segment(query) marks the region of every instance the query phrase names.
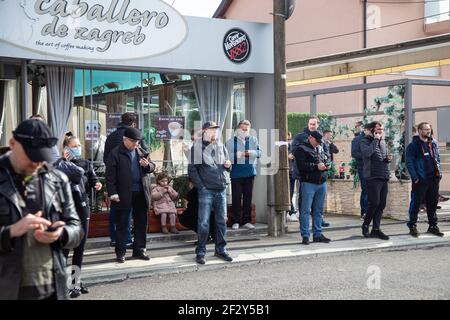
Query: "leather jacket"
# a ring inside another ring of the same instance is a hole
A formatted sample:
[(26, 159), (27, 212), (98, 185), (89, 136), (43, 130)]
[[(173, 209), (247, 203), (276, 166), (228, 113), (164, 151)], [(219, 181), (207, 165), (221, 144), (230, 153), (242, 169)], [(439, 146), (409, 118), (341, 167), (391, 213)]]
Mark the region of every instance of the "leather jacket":
[[(84, 234), (79, 218), (75, 210), (68, 178), (63, 174), (49, 165), (45, 165), (39, 172), (40, 184), (44, 189), (45, 201), (43, 207), (43, 216), (54, 222), (60, 220), (65, 222), (64, 230), (60, 239), (50, 245), (52, 250), (55, 290), (58, 299), (68, 299), (68, 293), (66, 267), (66, 260), (61, 249), (72, 249), (78, 246)], [(8, 155), (0, 157), (0, 300), (18, 299), (23, 267), (24, 242), (27, 234), (16, 238), (10, 238), (10, 227), (24, 216), (22, 209), (19, 204), (20, 195), (16, 188), (11, 175)]]

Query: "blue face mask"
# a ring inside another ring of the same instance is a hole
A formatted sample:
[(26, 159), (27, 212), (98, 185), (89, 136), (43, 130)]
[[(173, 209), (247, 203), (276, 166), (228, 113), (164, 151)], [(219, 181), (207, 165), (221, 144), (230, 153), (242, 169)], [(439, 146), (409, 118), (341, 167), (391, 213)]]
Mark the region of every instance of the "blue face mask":
[(81, 157), (82, 152), (81, 151), (81, 147), (77, 147), (73, 148), (69, 148), (71, 153), (74, 157)]

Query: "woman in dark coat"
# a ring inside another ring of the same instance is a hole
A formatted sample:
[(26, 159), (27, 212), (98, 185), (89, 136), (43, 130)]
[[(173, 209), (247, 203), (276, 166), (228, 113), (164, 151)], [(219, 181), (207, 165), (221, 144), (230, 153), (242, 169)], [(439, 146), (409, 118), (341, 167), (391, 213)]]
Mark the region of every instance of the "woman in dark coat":
[[(97, 177), (89, 160), (81, 158), (81, 145), (79, 139), (75, 136), (68, 132), (65, 137), (63, 144), (64, 149), (63, 153), (63, 157), (56, 161), (54, 167), (64, 172), (68, 176), (71, 183), (72, 190), (72, 194), (77, 212), (80, 218), (85, 235), (78, 247), (74, 249), (72, 260), (72, 265), (76, 266), (81, 270), (86, 241), (89, 229), (90, 211), (88, 192), (92, 189), (100, 190), (102, 186)], [(75, 287), (69, 292), (71, 298), (76, 298), (82, 293), (89, 293), (89, 290), (81, 282), (75, 283)], [(69, 251), (65, 251), (66, 257), (69, 255)]]

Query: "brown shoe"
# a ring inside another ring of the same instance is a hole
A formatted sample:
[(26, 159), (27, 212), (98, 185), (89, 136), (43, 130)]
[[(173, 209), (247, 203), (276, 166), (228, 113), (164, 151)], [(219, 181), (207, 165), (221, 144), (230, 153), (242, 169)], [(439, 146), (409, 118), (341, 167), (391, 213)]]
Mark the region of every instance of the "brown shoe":
[(170, 232), (175, 234), (179, 234), (179, 231), (175, 228), (177, 227), (173, 226), (170, 228)]
[(168, 230), (167, 227), (163, 226), (162, 229), (162, 233), (167, 234), (170, 232)]

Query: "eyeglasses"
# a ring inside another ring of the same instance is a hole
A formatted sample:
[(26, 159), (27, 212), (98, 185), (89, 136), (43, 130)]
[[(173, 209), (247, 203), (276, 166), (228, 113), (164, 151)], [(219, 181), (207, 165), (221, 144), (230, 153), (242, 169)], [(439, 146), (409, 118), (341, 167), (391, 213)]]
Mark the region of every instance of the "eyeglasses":
[(39, 148), (47, 147), (50, 148), (56, 145), (56, 144), (58, 140), (56, 137), (51, 137), (47, 138), (37, 137), (17, 133), (13, 131), (13, 134), (14, 138), (20, 142), (26, 143), (28, 145), (32, 147)]

